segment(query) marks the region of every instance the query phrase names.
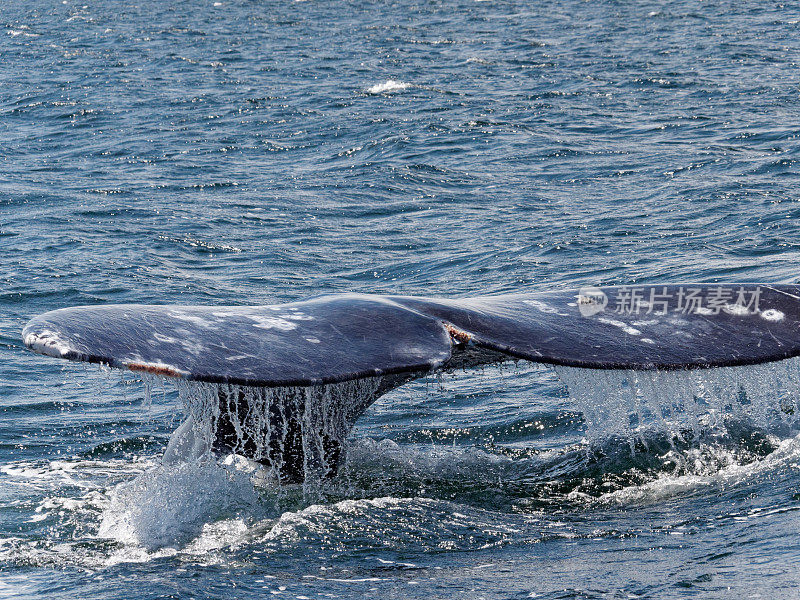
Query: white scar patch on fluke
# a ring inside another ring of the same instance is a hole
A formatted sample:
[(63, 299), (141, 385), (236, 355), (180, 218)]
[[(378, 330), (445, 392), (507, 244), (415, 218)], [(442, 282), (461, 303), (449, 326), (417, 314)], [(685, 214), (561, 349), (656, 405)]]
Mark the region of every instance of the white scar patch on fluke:
[(74, 349), (74, 345), (61, 337), (59, 333), (45, 329), (25, 334), (23, 340), (24, 344), (30, 349), (36, 352), (43, 354), (60, 357), (65, 357)]
[(599, 318), (598, 321), (605, 324), (611, 325), (620, 329), (626, 333), (630, 335), (641, 335), (641, 331), (623, 322), (617, 320), (606, 318)]
[(767, 321), (778, 322), (783, 320), (785, 316), (782, 312), (774, 309), (769, 309), (761, 312), (761, 317)]

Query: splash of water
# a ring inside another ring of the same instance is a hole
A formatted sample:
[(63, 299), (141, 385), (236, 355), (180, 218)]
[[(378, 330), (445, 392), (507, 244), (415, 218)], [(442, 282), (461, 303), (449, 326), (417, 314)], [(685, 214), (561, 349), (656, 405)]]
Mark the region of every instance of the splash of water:
[[(342, 456), (345, 440), (358, 416), (379, 394), (384, 380), (376, 378), (319, 386), (262, 388), (183, 381), (177, 381), (178, 394), (187, 420), (172, 437), (162, 463), (113, 489), (97, 535), (151, 551), (166, 547), (179, 547), (198, 536), (209, 522), (232, 518), (250, 520), (262, 512), (257, 489), (279, 489), (290, 475), (303, 482), (303, 498), (317, 498), (322, 480), (335, 471)], [(164, 383), (145, 377), (145, 405), (149, 406), (152, 386)]]
[(166, 547), (179, 547), (198, 536), (206, 523), (251, 512), (257, 503), (257, 497), (247, 471), (214, 462), (191, 462), (177, 465), (159, 466), (145, 472), (132, 481), (121, 484), (112, 490), (109, 504), (104, 510), (97, 537), (115, 540), (125, 545), (142, 547), (150, 551)]

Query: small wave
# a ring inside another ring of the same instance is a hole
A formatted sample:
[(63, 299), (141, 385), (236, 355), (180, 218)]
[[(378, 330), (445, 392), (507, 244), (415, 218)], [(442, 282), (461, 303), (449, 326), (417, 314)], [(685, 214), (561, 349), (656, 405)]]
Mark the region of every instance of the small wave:
[(691, 494), (698, 491), (736, 486), (743, 483), (752, 484), (753, 480), (761, 474), (774, 471), (786, 463), (796, 463), (800, 454), (800, 436), (780, 442), (776, 450), (762, 459), (742, 464), (735, 452), (724, 448), (709, 448), (704, 452), (697, 450), (686, 453), (681, 459), (692, 462), (690, 472), (678, 475), (664, 473), (655, 479), (640, 485), (626, 486), (603, 495), (597, 500), (610, 504), (635, 504), (656, 503), (678, 495)]
[(242, 248), (231, 245), (223, 244), (199, 239), (188, 236), (181, 238), (176, 238), (160, 235), (158, 239), (178, 244), (185, 245), (193, 249), (199, 253), (208, 253), (212, 254), (216, 252), (236, 253), (240, 253), (244, 251)]
[(410, 87), (411, 84), (396, 80), (389, 79), (381, 83), (376, 84), (366, 89), (366, 92), (370, 94), (382, 94), (395, 93), (403, 91)]
[(441, 476), (462, 476), (464, 469), (472, 469), (479, 473), (483, 472), (491, 466), (497, 467), (509, 465), (512, 459), (499, 455), (495, 455), (473, 446), (448, 446), (431, 444), (422, 446), (410, 445), (400, 445), (389, 439), (376, 440), (368, 438), (363, 438), (352, 444), (348, 451), (346, 468), (364, 470), (376, 466), (382, 470), (393, 467), (403, 468), (430, 475), (435, 472)]
[(355, 552), (366, 545), (371, 548), (385, 548), (396, 552), (403, 549), (415, 552), (464, 551), (490, 548), (513, 542), (522, 534), (527, 521), (526, 517), (499, 519), (496, 513), (446, 501), (423, 498), (380, 497), (382, 498), (345, 500), (329, 505), (312, 505), (298, 512), (285, 512), (275, 521), (270, 521), (259, 541), (276, 549), (295, 546), (299, 543), (336, 547), (344, 550), (349, 544)]
[(30, 33), (30, 27), (24, 25), (19, 25), (16, 29), (11, 27), (7, 27), (7, 34), (13, 37), (23, 36), (26, 37), (38, 37), (40, 34)]
[(473, 57), (469, 57), (466, 61), (467, 63), (471, 63), (483, 65), (490, 65), (495, 64), (495, 61), (490, 60), (479, 57)]

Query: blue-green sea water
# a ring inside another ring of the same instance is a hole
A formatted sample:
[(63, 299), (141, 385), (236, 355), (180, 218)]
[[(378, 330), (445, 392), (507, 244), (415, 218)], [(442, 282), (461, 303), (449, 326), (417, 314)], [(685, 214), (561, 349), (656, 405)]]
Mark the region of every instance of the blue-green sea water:
[(454, 296), (613, 284), (665, 282), (800, 282), (800, 8), (790, 3), (596, 0), (325, 2), (202, 0), (136, 2), (8, 0), (0, 8), (0, 597), (7, 598), (708, 598), (788, 598), (800, 596), (800, 441), (793, 432), (729, 433), (686, 444), (610, 439), (589, 425), (552, 370), (524, 365), (415, 382), (379, 400), (356, 425), (343, 472), (316, 493), (257, 487), (220, 466), (159, 468), (159, 458), (182, 416), (174, 387), (155, 384), (150, 400), (136, 379), (36, 356), (23, 349), (19, 330), (35, 314), (70, 305), (100, 303), (263, 304), (343, 291)]

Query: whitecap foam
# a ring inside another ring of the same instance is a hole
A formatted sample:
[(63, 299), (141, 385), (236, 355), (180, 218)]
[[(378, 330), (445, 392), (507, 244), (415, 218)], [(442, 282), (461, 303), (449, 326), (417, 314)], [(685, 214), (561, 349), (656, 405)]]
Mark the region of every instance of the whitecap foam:
[(390, 79), (374, 85), (366, 89), (366, 92), (370, 94), (383, 94), (400, 92), (410, 87), (411, 84), (396, 80)]
[(639, 485), (627, 486), (603, 495), (597, 500), (602, 503), (622, 505), (656, 503), (680, 495), (693, 493), (705, 489), (717, 489), (752, 483), (753, 479), (763, 473), (770, 472), (787, 463), (796, 463), (800, 457), (800, 436), (781, 441), (777, 449), (764, 458), (743, 464), (739, 463), (734, 453), (722, 448), (707, 448), (703, 451), (695, 450), (686, 453), (684, 458), (693, 462), (690, 466), (691, 472), (679, 475), (662, 474), (652, 481)]

